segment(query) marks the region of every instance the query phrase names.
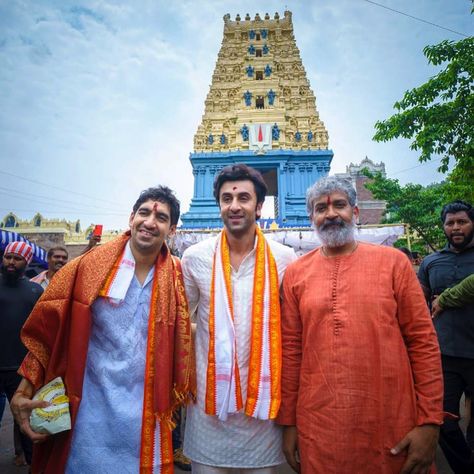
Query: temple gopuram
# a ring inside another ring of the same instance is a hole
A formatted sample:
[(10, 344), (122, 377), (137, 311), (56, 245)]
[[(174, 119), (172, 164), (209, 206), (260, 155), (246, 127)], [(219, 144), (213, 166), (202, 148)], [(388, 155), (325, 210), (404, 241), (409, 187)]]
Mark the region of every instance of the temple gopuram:
[[(260, 225), (270, 238), (293, 248), (299, 256), (321, 245), (318, 236), (311, 228), (305, 205), (305, 195), (307, 188), (320, 178), (329, 174), (333, 153), (328, 147), (328, 134), (316, 108), (315, 96), (308, 81), (295, 40), (291, 12), (286, 11), (281, 19), (276, 12), (272, 20), (267, 13), (262, 19), (258, 14), (252, 20), (248, 14), (242, 19), (238, 14), (233, 21), (228, 14), (224, 16), (224, 33), (210, 88), (205, 101), (204, 114), (194, 137), (194, 150), (190, 155), (194, 178), (194, 191), (189, 211), (181, 216), (183, 226), (167, 241), (175, 254), (180, 255), (190, 246), (204, 239), (217, 235), (222, 224), (218, 207), (213, 196), (213, 182), (216, 175), (225, 165), (242, 162), (257, 169), (262, 173), (274, 202), (274, 217), (267, 222), (259, 219)], [(392, 245), (401, 236), (406, 234), (409, 247), (409, 235), (404, 224), (379, 225), (385, 210), (385, 203), (374, 199), (364, 185), (368, 181), (362, 169), (385, 174), (384, 163), (374, 163), (366, 157), (360, 164), (350, 164), (340, 176), (351, 180), (358, 191), (361, 223), (357, 228), (356, 239), (382, 245)], [(21, 220), (11, 212), (0, 221), (0, 234), (18, 233), (46, 250), (54, 245), (65, 244), (72, 258), (83, 251), (92, 228), (92, 223), (84, 232), (79, 221), (69, 222), (63, 219), (46, 219), (39, 213), (30, 220)], [(116, 237), (121, 231), (112, 230), (103, 232), (102, 242), (106, 242)], [(9, 241), (7, 235), (0, 245)]]
[(316, 108), (315, 96), (311, 88), (295, 41), (291, 11), (285, 11), (282, 19), (277, 12), (272, 19), (267, 13), (262, 19), (258, 13), (253, 20), (248, 14), (242, 20), (239, 14), (233, 21), (228, 14), (224, 16), (224, 28), (222, 44), (218, 56), (209, 92), (206, 98), (204, 114), (194, 138), (194, 150), (190, 155), (194, 178), (194, 191), (189, 211), (182, 216), (183, 228), (195, 229), (216, 228), (222, 226), (218, 208), (213, 197), (213, 182), (216, 174), (226, 165), (242, 162), (259, 170), (262, 174), (269, 189), (268, 195), (274, 197), (275, 220), (279, 227), (309, 226), (305, 203), (305, 190), (319, 178), (328, 174), (333, 153), (328, 147), (328, 134)]

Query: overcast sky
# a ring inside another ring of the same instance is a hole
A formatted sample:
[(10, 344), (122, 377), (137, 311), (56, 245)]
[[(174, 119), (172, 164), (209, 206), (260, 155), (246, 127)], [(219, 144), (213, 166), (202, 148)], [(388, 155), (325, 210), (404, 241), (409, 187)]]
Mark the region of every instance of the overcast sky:
[[(192, 168), (188, 158), (193, 149), (193, 137), (204, 111), (204, 103), (222, 39), (224, 13), (259, 15), (292, 10), (295, 35), (320, 116), (329, 131), (329, 147), (335, 152), (330, 173), (342, 172), (350, 162), (359, 162), (367, 155), (371, 160), (385, 162), (388, 175), (401, 181), (426, 184), (442, 179), (436, 171), (437, 162), (419, 166), (417, 155), (409, 150), (409, 142), (402, 140), (379, 144), (372, 141), (375, 121), (392, 115), (394, 102), (407, 90), (424, 82), (436, 72), (423, 55), (423, 47), (446, 39), (457, 40), (474, 32), (470, 0), (376, 0), (379, 4), (404, 13), (400, 14), (365, 0), (238, 1), (222, 0), (138, 0), (132, 1), (0, 0), (0, 220), (11, 210), (24, 220), (39, 212), (49, 218), (80, 219), (83, 227), (100, 222), (107, 228), (125, 228), (132, 205), (141, 190), (155, 184), (167, 184), (177, 192), (184, 212), (188, 210), (193, 188)], [(446, 29), (416, 20), (405, 15), (417, 17)]]

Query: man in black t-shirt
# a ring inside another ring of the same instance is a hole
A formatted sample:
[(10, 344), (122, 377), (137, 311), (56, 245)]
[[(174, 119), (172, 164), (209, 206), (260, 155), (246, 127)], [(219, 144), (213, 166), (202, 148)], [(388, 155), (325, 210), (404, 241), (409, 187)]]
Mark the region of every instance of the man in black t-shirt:
[[(21, 380), (21, 376), (16, 373), (27, 352), (20, 339), (20, 330), (43, 291), (41, 286), (28, 280), (24, 275), (27, 265), (31, 261), (33, 252), (31, 246), (23, 242), (12, 242), (6, 247), (0, 269), (0, 392), (4, 392), (10, 401)], [(30, 465), (32, 448), (30, 439), (22, 434), (21, 442), (26, 461)]]
[[(455, 201), (444, 206), (441, 216), (444, 232), (448, 242), (445, 248), (426, 257), (421, 264), (418, 275), (426, 297), (429, 303), (446, 289), (454, 286), (474, 272), (474, 209), (470, 204), (463, 201)], [(460, 417), (459, 404), (463, 393), (474, 394), (474, 303), (469, 303), (461, 307), (448, 308), (437, 314), (433, 321), (436, 329), (441, 351), (444, 381), (444, 411)], [(440, 431), (440, 445), (451, 467), (456, 474), (472, 474), (474, 470), (474, 456), (459, 426), (457, 419), (446, 419)], [(468, 439), (473, 443), (471, 429)]]

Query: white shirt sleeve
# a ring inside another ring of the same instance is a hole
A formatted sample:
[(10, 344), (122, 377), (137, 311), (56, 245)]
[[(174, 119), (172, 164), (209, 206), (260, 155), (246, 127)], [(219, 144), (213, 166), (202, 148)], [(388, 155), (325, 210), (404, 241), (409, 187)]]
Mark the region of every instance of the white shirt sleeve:
[(196, 310), (199, 303), (200, 297), (200, 292), (194, 276), (192, 271), (193, 267), (192, 260), (194, 259), (190, 255), (185, 252), (181, 260), (185, 290), (188, 302), (189, 311), (192, 316)]

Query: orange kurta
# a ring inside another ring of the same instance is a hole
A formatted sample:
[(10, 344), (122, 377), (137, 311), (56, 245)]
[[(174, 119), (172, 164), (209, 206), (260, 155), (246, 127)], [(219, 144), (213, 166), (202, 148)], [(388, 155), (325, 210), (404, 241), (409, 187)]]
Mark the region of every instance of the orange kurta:
[(303, 474), (334, 473), (398, 473), (405, 460), (405, 454), (394, 456), (389, 452), (416, 424), (442, 424), (442, 376), (438, 343), (419, 283), (408, 259), (399, 250), (360, 242), (354, 254), (328, 259), (318, 249), (302, 257), (287, 268), (283, 284), (282, 329), (283, 358), (282, 377), (282, 403), (277, 421), (284, 425), (297, 425), (302, 470)]

